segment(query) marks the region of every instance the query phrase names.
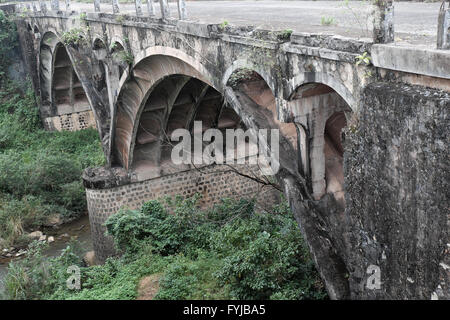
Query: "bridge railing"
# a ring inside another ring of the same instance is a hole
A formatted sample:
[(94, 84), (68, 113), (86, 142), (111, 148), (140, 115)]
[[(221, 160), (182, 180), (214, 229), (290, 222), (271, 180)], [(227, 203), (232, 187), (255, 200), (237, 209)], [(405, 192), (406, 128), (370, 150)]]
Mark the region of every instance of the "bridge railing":
[[(394, 42), (394, 9), (393, 0), (379, 0), (375, 2), (373, 33), (373, 43), (390, 43)], [(450, 49), (450, 2), (450, 0), (444, 0), (439, 11), (437, 38), (437, 49)], [(158, 2), (161, 12), (161, 18), (166, 19), (170, 18), (171, 14), (168, 0), (147, 0), (146, 10), (143, 6), (142, 0), (134, 0), (135, 6), (135, 11), (137, 16), (144, 16), (155, 17), (156, 13), (155, 2)], [(47, 4), (44, 0), (32, 1), (21, 0), (17, 1), (10, 2), (19, 2), (16, 6), (24, 8), (38, 12), (47, 13)], [(112, 7), (113, 14), (120, 14), (120, 9), (119, 0), (93, 0), (94, 12), (100, 13), (103, 6), (108, 5)], [(53, 11), (71, 11), (71, 0), (50, 0), (50, 9)], [(181, 20), (187, 20), (187, 15), (186, 0), (175, 0), (177, 3), (178, 18)], [(60, 8), (60, 2), (64, 4), (64, 8)], [(445, 2), (449, 2), (448, 6), (446, 9)]]
[[(162, 19), (166, 19), (171, 17), (171, 14), (168, 0), (147, 0), (146, 10), (143, 7), (142, 0), (135, 0), (135, 11), (137, 16), (141, 16), (146, 15), (152, 17), (156, 16), (155, 2), (158, 2), (160, 6)], [(46, 13), (48, 10), (46, 1), (20, 1), (18, 6), (29, 10), (33, 10), (33, 12), (41, 12)], [(71, 11), (71, 0), (50, 0), (50, 10), (55, 11)], [(187, 20), (187, 13), (186, 0), (177, 0), (178, 18), (181, 20)], [(113, 14), (120, 14), (120, 9), (119, 0), (110, 0), (110, 5), (111, 5)], [(106, 4), (100, 0), (93, 0), (94, 12), (102, 12), (101, 7)], [(63, 1), (63, 7), (59, 4)]]

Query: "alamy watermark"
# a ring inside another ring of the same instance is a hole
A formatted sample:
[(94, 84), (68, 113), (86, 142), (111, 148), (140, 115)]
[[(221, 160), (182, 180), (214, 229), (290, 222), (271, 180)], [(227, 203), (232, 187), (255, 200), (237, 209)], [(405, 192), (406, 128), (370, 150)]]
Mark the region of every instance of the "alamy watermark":
[(370, 290), (377, 290), (381, 289), (381, 270), (379, 266), (375, 265), (369, 265), (366, 271), (366, 273), (370, 275), (368, 276), (366, 284), (366, 288)]
[(202, 165), (219, 164), (235, 165), (240, 164), (258, 165), (263, 175), (273, 175), (277, 173), (280, 167), (279, 160), (279, 129), (258, 129), (260, 130), (249, 129), (245, 131), (241, 129), (225, 129), (225, 138), (222, 131), (218, 129), (208, 129), (203, 132), (202, 121), (195, 121), (192, 132), (186, 129), (177, 129), (172, 132), (171, 137), (171, 141), (179, 142), (172, 148), (171, 159), (175, 165), (186, 164)]
[(71, 275), (69, 277), (66, 281), (67, 288), (70, 290), (80, 290), (81, 288), (81, 274), (80, 269), (77, 265), (72, 265), (67, 268), (67, 273)]

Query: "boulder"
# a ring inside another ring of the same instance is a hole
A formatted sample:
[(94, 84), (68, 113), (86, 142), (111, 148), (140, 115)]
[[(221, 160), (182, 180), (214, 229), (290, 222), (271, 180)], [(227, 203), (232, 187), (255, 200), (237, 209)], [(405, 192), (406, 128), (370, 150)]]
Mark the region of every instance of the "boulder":
[(44, 234), (40, 231), (35, 231), (30, 233), (29, 232), (28, 236), (30, 239), (35, 240), (39, 240), (43, 235)]
[(56, 227), (60, 226), (63, 222), (60, 215), (58, 214), (53, 214), (48, 217), (44, 223), (44, 226), (49, 227)]
[(49, 236), (47, 240), (48, 243), (51, 243), (55, 241), (54, 237), (53, 236)]

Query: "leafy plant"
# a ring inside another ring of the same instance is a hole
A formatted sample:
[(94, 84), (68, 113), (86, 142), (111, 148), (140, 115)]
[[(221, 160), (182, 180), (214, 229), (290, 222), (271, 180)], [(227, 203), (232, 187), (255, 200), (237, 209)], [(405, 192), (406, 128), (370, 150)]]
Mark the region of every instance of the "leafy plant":
[(333, 17), (327, 17), (323, 16), (322, 18), (321, 16), (321, 25), (328, 26), (335, 24), (335, 18)]
[(118, 60), (118, 61), (128, 65), (132, 65), (134, 61), (134, 56), (129, 52), (124, 50), (120, 50), (113, 53), (113, 57)]
[(225, 20), (219, 25), (219, 29), (223, 29), (221, 30), (225, 29), (225, 27), (229, 25), (229, 22), (226, 20)]
[(282, 31), (277, 34), (277, 38), (280, 40), (289, 40), (291, 35), (293, 32), (293, 30), (291, 29), (286, 29)]
[(74, 28), (67, 31), (63, 32), (61, 36), (61, 39), (63, 43), (67, 46), (82, 46), (86, 44), (85, 33), (85, 29), (81, 28)]
[(367, 66), (371, 64), (371, 58), (366, 51), (362, 55), (358, 55), (356, 58), (356, 65), (360, 65), (362, 63)]

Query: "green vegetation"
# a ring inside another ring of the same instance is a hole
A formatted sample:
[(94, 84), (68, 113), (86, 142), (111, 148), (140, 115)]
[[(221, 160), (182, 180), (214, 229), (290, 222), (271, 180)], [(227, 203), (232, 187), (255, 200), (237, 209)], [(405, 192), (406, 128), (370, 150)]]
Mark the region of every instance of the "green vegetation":
[(327, 17), (323, 16), (322, 18), (321, 16), (321, 25), (328, 26), (335, 24), (335, 18), (333, 17)]
[(62, 33), (61, 37), (61, 41), (67, 46), (81, 46), (85, 44), (86, 43), (85, 34), (85, 30), (82, 28), (74, 28)]
[(0, 9), (0, 86), (5, 76), (6, 68), (10, 65), (10, 60), (11, 52), (17, 49), (17, 37), (16, 28), (14, 22), (6, 16), (4, 12)]
[(233, 88), (237, 88), (239, 84), (240, 84), (245, 81), (250, 81), (256, 79), (258, 79), (258, 77), (254, 70), (247, 68), (240, 68), (235, 71), (230, 76), (227, 84), (231, 87)]
[(109, 258), (103, 266), (81, 267), (81, 290), (73, 291), (66, 288), (67, 274), (63, 274), (70, 264), (80, 265), (72, 247), (68, 248), (60, 258), (53, 259), (46, 267), (47, 275), (42, 277), (41, 257), (39, 253), (29, 256), (25, 259), (11, 264), (11, 270), (6, 279), (7, 298), (80, 299), (133, 299), (137, 297), (138, 282), (144, 277), (151, 275), (159, 279), (159, 288), (154, 299), (325, 299), (326, 293), (305, 247), (298, 227), (286, 204), (277, 206), (274, 213), (256, 213), (253, 201), (242, 199), (238, 201), (226, 199), (209, 210), (200, 210), (197, 205), (199, 196), (184, 200), (149, 201), (139, 210), (121, 210), (106, 221), (108, 233), (112, 235), (118, 249), (123, 255), (119, 258)]
[(125, 50), (121, 50), (113, 53), (113, 57), (118, 61), (125, 64), (130, 65), (132, 65), (134, 61), (134, 57), (131, 52), (129, 52)]
[(219, 25), (219, 29), (223, 29), (221, 30), (225, 29), (225, 27), (229, 25), (229, 22), (226, 20), (224, 21)]
[(277, 38), (280, 40), (286, 40), (286, 41), (290, 39), (290, 37), (293, 32), (293, 30), (291, 29), (286, 29), (282, 31), (281, 31), (277, 34)]
[(0, 226), (0, 248), (24, 244), (27, 240), (24, 233), (38, 227), (52, 217), (59, 216), (62, 220), (74, 218), (86, 211), (86, 202), (81, 180), (81, 173), (84, 168), (103, 164), (104, 159), (97, 131), (92, 129), (75, 132), (50, 132), (43, 130), (36, 105), (36, 100), (30, 85), (17, 85), (7, 78), (7, 68), (17, 44), (15, 25), (0, 11)]
[(367, 66), (370, 65), (371, 61), (371, 58), (366, 51), (362, 55), (358, 55), (356, 58), (356, 65), (360, 65), (362, 63)]

